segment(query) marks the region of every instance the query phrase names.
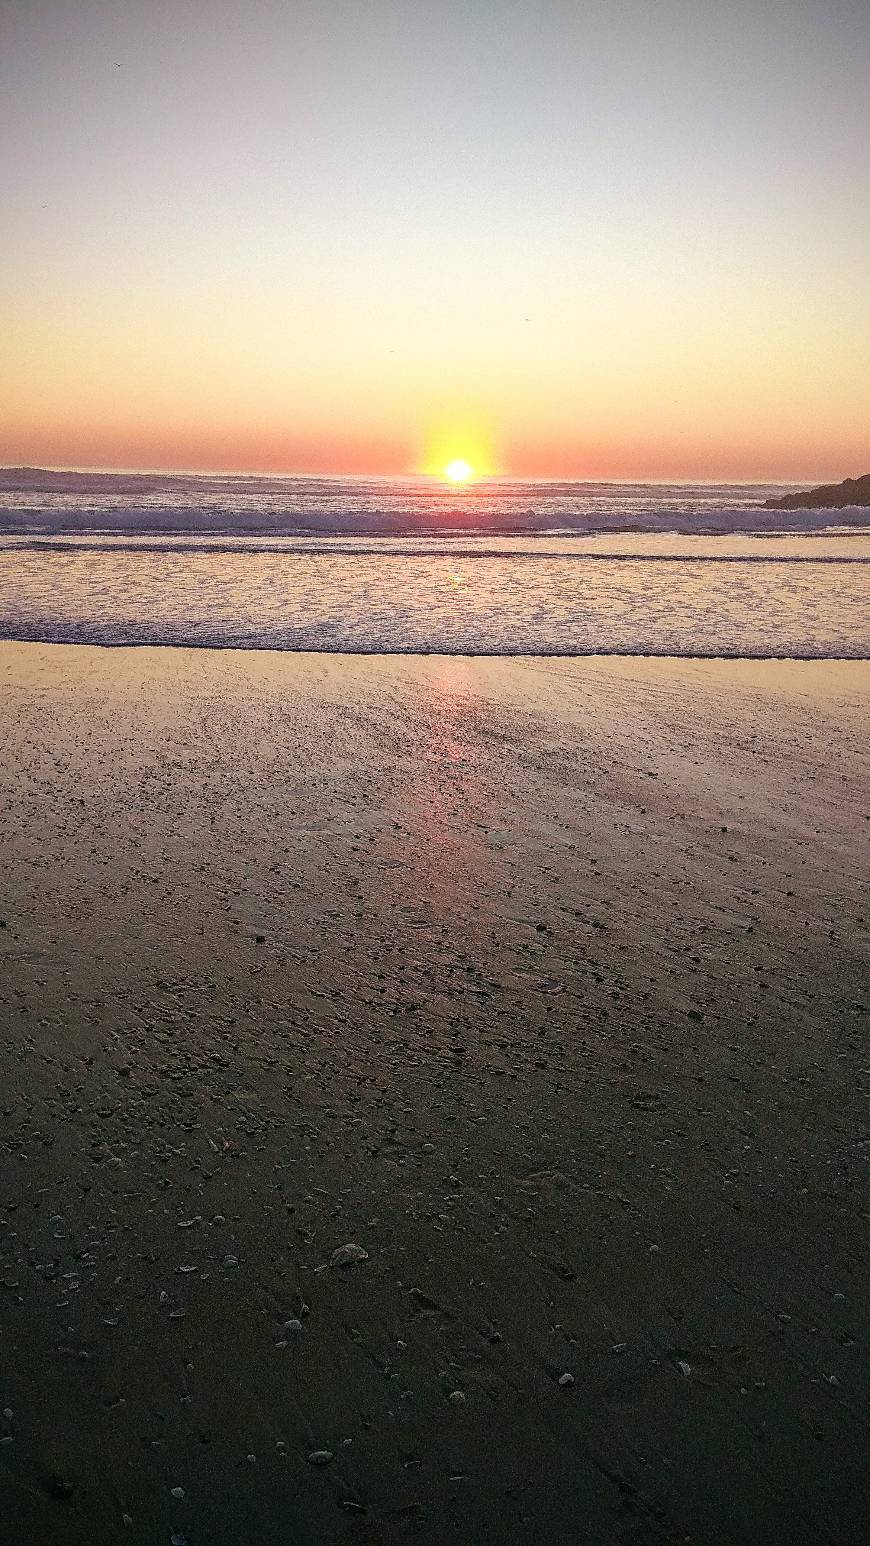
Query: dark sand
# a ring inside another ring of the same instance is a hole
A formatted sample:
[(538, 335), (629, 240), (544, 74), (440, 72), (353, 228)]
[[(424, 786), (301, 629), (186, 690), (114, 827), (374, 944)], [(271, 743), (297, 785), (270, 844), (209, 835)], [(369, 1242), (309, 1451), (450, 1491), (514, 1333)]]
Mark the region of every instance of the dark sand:
[[(356, 658), (0, 645), (0, 1072), (0, 1537), (4, 1545), (275, 1546), (344, 1543), (763, 1546), (867, 1542), (867, 1158), (866, 812), (858, 809), (870, 668), (861, 665)], [(358, 1266), (325, 1266), (348, 1241), (369, 1252)]]

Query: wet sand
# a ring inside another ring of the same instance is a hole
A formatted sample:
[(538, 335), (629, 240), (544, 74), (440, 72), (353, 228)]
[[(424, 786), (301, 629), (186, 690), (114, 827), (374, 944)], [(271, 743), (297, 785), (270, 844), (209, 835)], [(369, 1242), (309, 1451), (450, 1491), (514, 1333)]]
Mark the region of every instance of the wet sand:
[[(456, 1543), (460, 1546), (861, 1543), (866, 1542), (868, 1115), (865, 745), (870, 668), (862, 664), (339, 657), (0, 644), (0, 1532), (5, 1546), (171, 1546)], [(331, 1266), (333, 1252), (352, 1242), (366, 1258)]]

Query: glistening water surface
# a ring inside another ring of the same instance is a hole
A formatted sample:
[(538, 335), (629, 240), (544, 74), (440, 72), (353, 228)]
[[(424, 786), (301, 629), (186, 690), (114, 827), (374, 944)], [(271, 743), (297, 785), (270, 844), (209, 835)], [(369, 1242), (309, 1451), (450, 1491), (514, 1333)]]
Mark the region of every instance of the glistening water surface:
[(419, 480), (400, 483), (352, 480), (163, 478), (8, 473), (0, 480), (0, 635), (9, 638), (106, 644), (164, 644), (358, 652), (597, 653), (762, 656), (870, 656), (870, 533), (866, 512), (766, 511), (767, 488), (491, 483), (460, 494)]

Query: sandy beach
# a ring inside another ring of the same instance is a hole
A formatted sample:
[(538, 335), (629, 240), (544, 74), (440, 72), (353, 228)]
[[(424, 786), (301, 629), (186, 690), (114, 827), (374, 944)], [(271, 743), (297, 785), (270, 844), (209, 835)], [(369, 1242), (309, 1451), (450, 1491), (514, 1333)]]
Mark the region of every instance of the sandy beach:
[(0, 1532), (5, 1546), (254, 1546), (441, 1546), (860, 1545), (866, 1542), (867, 1226), (867, 663), (361, 657), (0, 644)]

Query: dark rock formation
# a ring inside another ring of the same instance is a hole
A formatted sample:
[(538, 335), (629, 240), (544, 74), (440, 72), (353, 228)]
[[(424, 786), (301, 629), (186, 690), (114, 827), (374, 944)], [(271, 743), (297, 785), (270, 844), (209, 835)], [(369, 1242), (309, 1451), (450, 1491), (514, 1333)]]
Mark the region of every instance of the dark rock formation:
[(844, 508), (850, 506), (870, 506), (870, 472), (855, 479), (846, 479), (841, 484), (817, 487), (807, 492), (796, 493), (766, 501), (765, 508), (790, 510), (806, 508)]

